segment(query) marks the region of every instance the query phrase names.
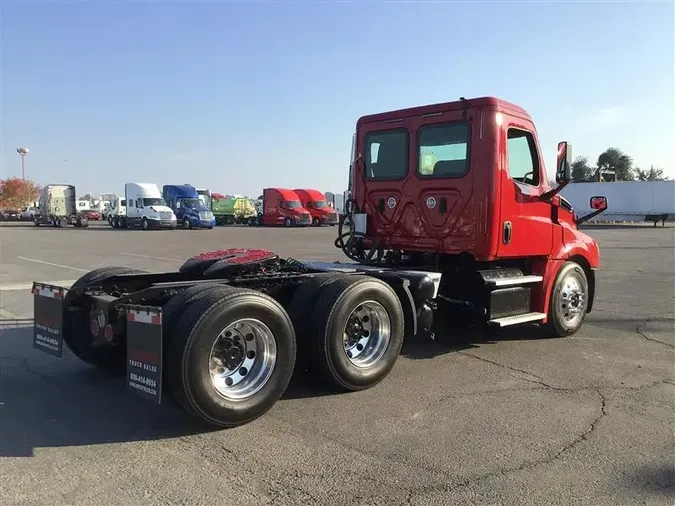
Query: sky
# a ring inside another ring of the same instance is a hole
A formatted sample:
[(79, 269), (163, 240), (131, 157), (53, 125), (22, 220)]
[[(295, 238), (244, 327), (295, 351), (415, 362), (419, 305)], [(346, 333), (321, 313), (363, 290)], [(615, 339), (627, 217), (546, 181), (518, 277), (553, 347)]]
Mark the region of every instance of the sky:
[(337, 193), (346, 190), (352, 133), (361, 115), (467, 97), (494, 96), (522, 105), (533, 117), (549, 174), (553, 172), (557, 141), (568, 140), (574, 156), (587, 155), (592, 165), (608, 146), (622, 149), (643, 169), (654, 163), (675, 178), (675, 15), (673, 2), (438, 2), (413, 1), (331, 2), (202, 2), (58, 1), (1, 0), (1, 178), (22, 174), (18, 146), (31, 149), (25, 160), (26, 177), (40, 183), (74, 183), (78, 194), (108, 192), (122, 194), (125, 182), (151, 182), (159, 185), (188, 183), (217, 192), (258, 196), (264, 187), (312, 187)]

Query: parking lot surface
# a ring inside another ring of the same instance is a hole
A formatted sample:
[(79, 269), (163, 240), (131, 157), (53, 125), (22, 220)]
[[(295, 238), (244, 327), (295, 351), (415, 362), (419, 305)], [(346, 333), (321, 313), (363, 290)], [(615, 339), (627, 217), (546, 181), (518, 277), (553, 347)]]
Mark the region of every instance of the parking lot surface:
[(581, 332), (567, 339), (539, 339), (534, 329), (522, 328), (488, 336), (455, 329), (439, 334), (436, 341), (408, 342), (392, 374), (378, 386), (365, 392), (334, 395), (307, 378), (296, 378), (281, 401), (259, 420), (234, 430), (209, 430), (169, 404), (156, 406), (127, 392), (122, 379), (103, 375), (66, 352), (61, 360), (31, 349), (32, 300), (29, 291), (31, 281), (70, 283), (89, 270), (106, 265), (130, 266), (156, 271), (176, 268), (193, 253), (230, 247), (262, 247), (296, 259), (345, 260), (333, 245), (336, 227), (302, 229), (218, 228), (211, 231), (124, 231), (96, 225), (86, 230), (1, 226), (0, 329), (0, 495), (3, 505), (193, 504), (258, 505), (591, 505), (595, 506), (670, 505), (675, 503), (674, 415), (675, 411), (675, 227), (599, 227), (587, 230), (600, 242), (601, 257), (596, 304)]

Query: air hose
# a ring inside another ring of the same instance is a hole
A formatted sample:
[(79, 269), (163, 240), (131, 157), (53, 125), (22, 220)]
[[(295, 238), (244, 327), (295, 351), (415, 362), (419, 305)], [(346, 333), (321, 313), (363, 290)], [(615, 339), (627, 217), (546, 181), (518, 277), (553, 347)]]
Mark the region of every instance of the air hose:
[(335, 247), (341, 249), (346, 256), (355, 262), (367, 265), (374, 265), (379, 264), (384, 256), (384, 252), (380, 245), (379, 239), (366, 251), (362, 240), (367, 237), (364, 233), (356, 231), (353, 215), (358, 211), (353, 201), (350, 196), (344, 203), (346, 212), (340, 218), (338, 225), (338, 236), (334, 242)]

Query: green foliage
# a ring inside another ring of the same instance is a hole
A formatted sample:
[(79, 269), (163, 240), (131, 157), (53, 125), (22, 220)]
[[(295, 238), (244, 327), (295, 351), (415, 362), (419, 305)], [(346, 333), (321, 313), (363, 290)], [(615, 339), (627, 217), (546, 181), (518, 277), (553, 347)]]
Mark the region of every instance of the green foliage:
[(659, 181), (668, 180), (668, 177), (664, 176), (664, 170), (652, 165), (649, 170), (643, 170), (638, 167), (633, 167), (633, 159), (618, 148), (610, 147), (600, 154), (594, 167), (590, 165), (587, 157), (583, 156), (577, 157), (572, 164), (572, 181), (576, 183), (583, 182), (612, 181)]
[(656, 167), (652, 165), (649, 170), (643, 170), (639, 168), (635, 168), (636, 176), (636, 180), (641, 181), (662, 181), (670, 179), (663, 174), (663, 169)]
[(634, 175), (633, 162), (632, 158), (624, 153), (619, 148), (610, 147), (598, 156), (597, 166), (600, 172), (601, 177), (601, 181), (631, 181), (635, 179)]
[(597, 170), (591, 167), (588, 161), (588, 158), (584, 156), (580, 156), (575, 159), (571, 166), (571, 173), (572, 182), (590, 182), (594, 180), (594, 175)]

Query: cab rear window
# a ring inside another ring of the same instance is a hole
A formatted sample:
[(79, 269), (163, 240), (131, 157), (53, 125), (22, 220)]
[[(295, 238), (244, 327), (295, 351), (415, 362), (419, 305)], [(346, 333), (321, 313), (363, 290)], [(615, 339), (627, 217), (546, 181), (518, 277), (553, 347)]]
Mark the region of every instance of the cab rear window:
[(407, 129), (393, 129), (368, 133), (365, 138), (364, 163), (367, 180), (392, 180), (405, 178), (408, 171), (409, 137)]
[(469, 170), (469, 139), (470, 135), (468, 123), (464, 122), (453, 122), (451, 123), (433, 124), (425, 125), (419, 128), (417, 133), (418, 143), (418, 175), (427, 178), (456, 178), (464, 176)]

